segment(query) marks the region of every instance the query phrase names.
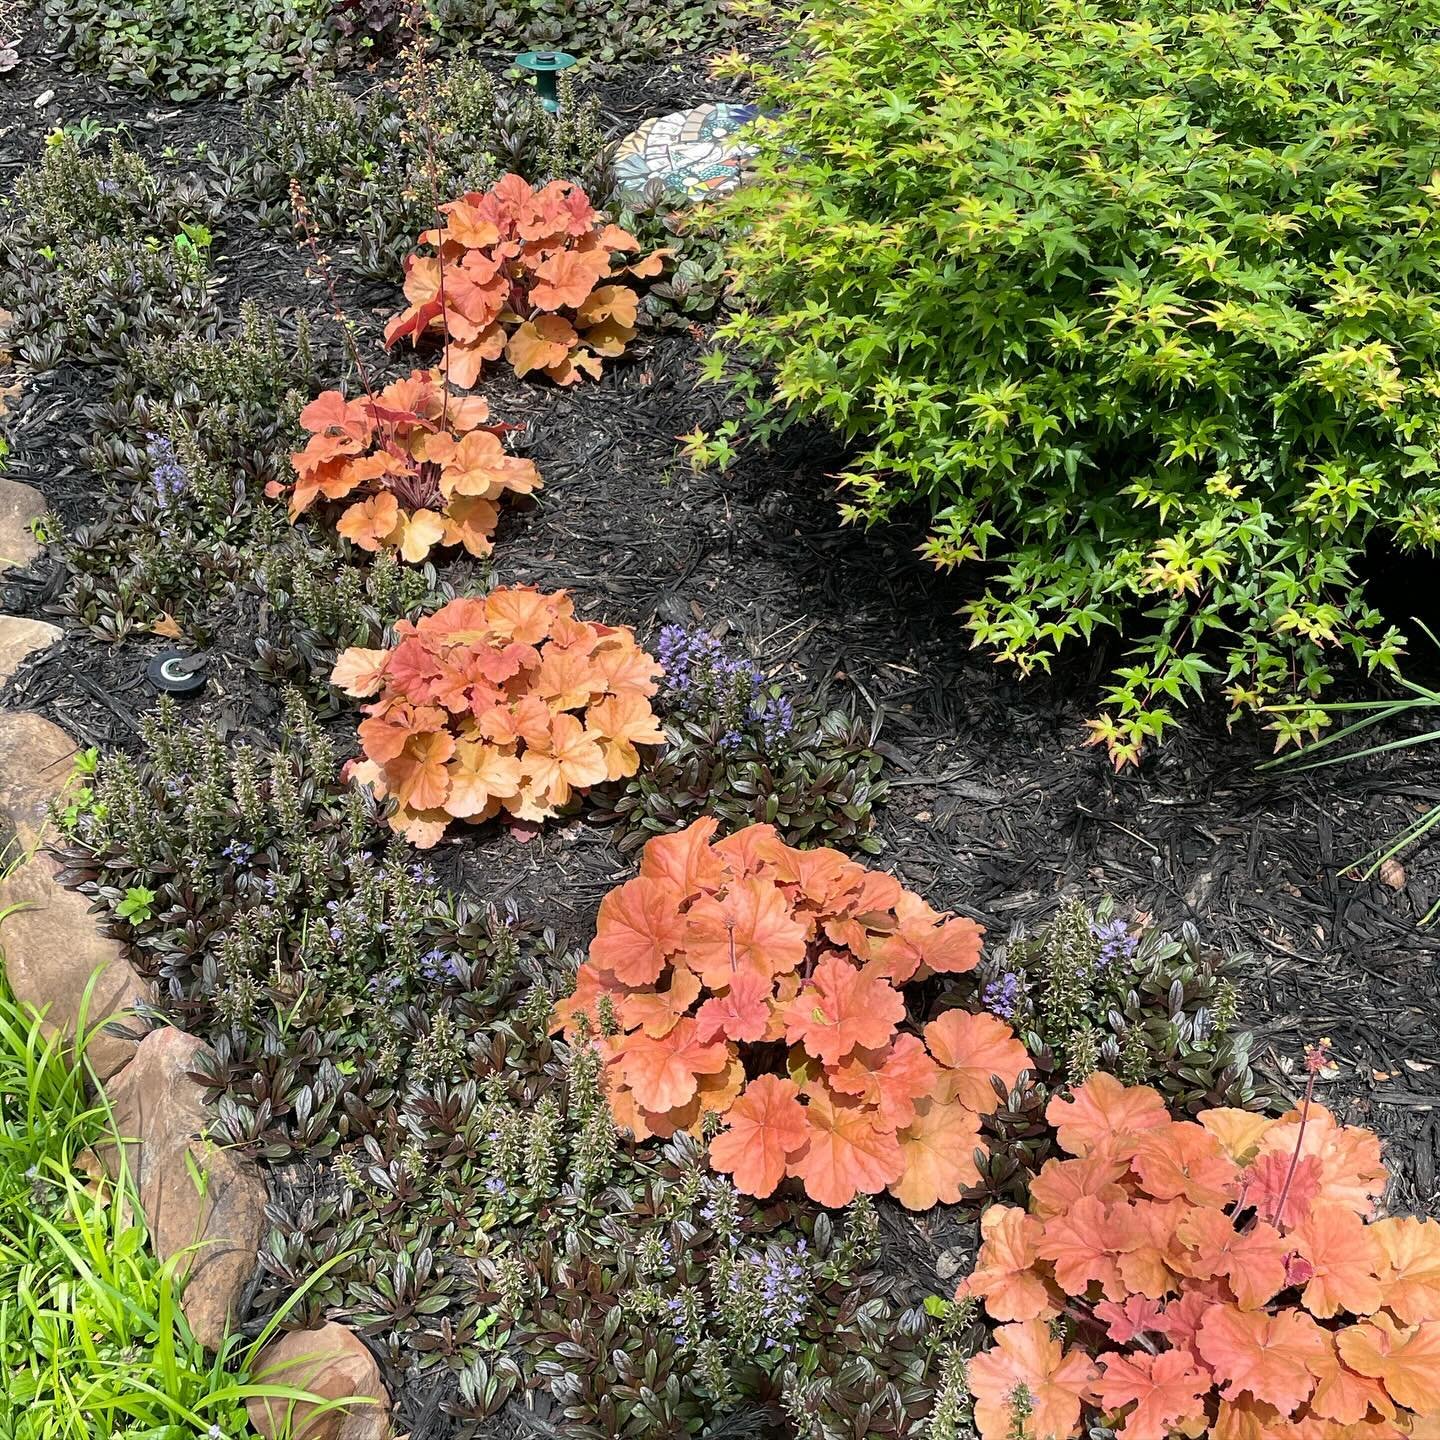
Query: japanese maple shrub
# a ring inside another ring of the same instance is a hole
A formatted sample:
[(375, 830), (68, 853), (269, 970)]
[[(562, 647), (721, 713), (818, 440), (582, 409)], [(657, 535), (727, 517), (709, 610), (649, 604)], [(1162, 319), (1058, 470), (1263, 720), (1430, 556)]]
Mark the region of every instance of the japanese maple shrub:
[(980, 1116), (1002, 1103), (991, 1077), (1008, 1089), (1029, 1065), (1029, 1055), (1006, 1024), (992, 1016), (953, 1008), (924, 1026), (911, 1019), (903, 987), (928, 975), (971, 971), (980, 959), (982, 928), (967, 918), (941, 916), (887, 873), (872, 871), (831, 849), (799, 850), (782, 843), (771, 825), (754, 825), (717, 841), (715, 818), (647, 843), (638, 876), (607, 895), (574, 994), (558, 1008), (558, 1022), (572, 1038), (593, 1037), (604, 1058), (607, 1089), (618, 1125), (640, 1138), (701, 1130), (711, 1114), (722, 1123), (709, 1157), (746, 1194), (767, 1197), (788, 1177), (798, 1178), (811, 1198), (832, 1208), (886, 1189), (911, 1209), (956, 1201), (977, 1178)]
[(659, 744), (664, 738), (649, 704), (659, 668), (627, 629), (579, 621), (565, 592), (546, 594), (529, 587), (512, 587), (454, 600), (414, 623), (402, 621), (395, 626), (396, 643), (389, 649), (348, 648), (339, 658), (331, 680), (353, 698), (373, 697), (358, 731), (366, 756), (352, 774), (396, 804), (389, 823), (423, 849), (435, 845), (455, 819), (477, 824), (504, 813), (516, 821), (538, 824), (567, 806), (577, 791), (634, 774), (641, 760), (636, 746)]
[(1412, 1218), (1373, 1218), (1387, 1177), (1374, 1133), (1340, 1124), (1312, 1099), (1313, 1073), (1303, 1104), (1277, 1119), (1230, 1107), (1201, 1111), (1196, 1121), (1172, 1119), (1157, 1091), (1097, 1072), (1069, 1097), (1052, 1099), (1047, 1114), (1069, 1159), (1048, 1161), (1032, 1186), (1027, 1210), (995, 1204), (983, 1215), (980, 1260), (959, 1291), (980, 1300), (999, 1325), (995, 1347), (971, 1360), (967, 1376), (982, 1440), (1062, 1440), (1103, 1427), (1125, 1440), (1162, 1440), (1170, 1434), (1332, 1440), (1433, 1434), (1440, 1419), (1440, 1224)]
[[(511, 173), (485, 193), (470, 193), (441, 207), (446, 224), (420, 234), (420, 244), (431, 251), (406, 256), (404, 289), (409, 305), (385, 327), (387, 346), (407, 338), (417, 345), (437, 335), (443, 342), (441, 365), (451, 383), (465, 388), (474, 384), (484, 363), (505, 356), (520, 377), (537, 371), (566, 386), (600, 374), (604, 358), (621, 355), (636, 332), (639, 295), (631, 282), (661, 275), (668, 252), (661, 249), (639, 258), (636, 237), (605, 219), (576, 185), (556, 179), (538, 190)], [(635, 257), (616, 262), (617, 253)]]
[(347, 400), (340, 391), (325, 391), (301, 412), (300, 423), (312, 435), (304, 449), (291, 456), (296, 479), (288, 486), (275, 482), (266, 488), (271, 495), (288, 494), (292, 521), (320, 501), (350, 501), (335, 523), (338, 532), (366, 551), (393, 548), (408, 562), (424, 561), (434, 546), (462, 545), (473, 556), (489, 555), (498, 518), (497, 502), (506, 494), (529, 495), (543, 486), (534, 463), (506, 453), (501, 437), (511, 426), (489, 423), (489, 408), (484, 398), (452, 394), (436, 370), (417, 370), (374, 394)]
[(1134, 760), (1209, 683), (1241, 710), (1289, 699), (1303, 707), (1272, 720), (1283, 742), (1324, 720), (1312, 705), (1343, 661), (1377, 672), (1395, 667), (1401, 636), (1366, 598), (1361, 560), (1370, 545), (1432, 555), (1440, 534), (1436, 199), (1440, 122), (1431, 84), (1440, 49), (1440, 0), (1317, 0), (1312, 5), (1072, 0), (1041, 6), (954, 6), (947, 0), (819, 0), (798, 10), (798, 39), (768, 83), (757, 183), (736, 193), (731, 261), (747, 309), (725, 332), (740, 350), (756, 408), (747, 430), (820, 417), (855, 443), (845, 474), (845, 516), (866, 525), (922, 508), (931, 518), (923, 553), (938, 566), (983, 566), (984, 588), (966, 612), (972, 641), (1027, 671), (1109, 629), (1128, 641), (1091, 730), (1119, 764)]

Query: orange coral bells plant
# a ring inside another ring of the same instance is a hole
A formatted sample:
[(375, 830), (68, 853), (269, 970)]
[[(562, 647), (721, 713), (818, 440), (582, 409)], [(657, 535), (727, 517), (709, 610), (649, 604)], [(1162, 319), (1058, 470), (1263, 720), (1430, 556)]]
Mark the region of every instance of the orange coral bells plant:
[[(1099, 1074), (1046, 1110), (1070, 1159), (1048, 1161), (1033, 1183), (1028, 1211), (997, 1204), (985, 1211), (978, 1266), (959, 1288), (997, 1319), (996, 1346), (971, 1360), (968, 1378), (982, 1440), (1076, 1436), (1088, 1422), (1103, 1424), (1124, 1440), (1209, 1435), (1245, 1440), (1389, 1440), (1440, 1434), (1440, 1224), (1411, 1218), (1374, 1218), (1387, 1176), (1373, 1132), (1342, 1125), (1312, 1100), (1314, 1071), (1301, 1107), (1275, 1120), (1232, 1108), (1201, 1112), (1197, 1122), (1171, 1120), (1158, 1093)], [(1016, 1406), (1020, 1386), (1031, 1400)]]
[[(416, 371), (373, 395), (348, 400), (338, 391), (324, 392), (301, 412), (300, 423), (312, 436), (304, 449), (291, 456), (296, 479), (288, 490), (291, 521), (320, 501), (352, 501), (339, 517), (336, 529), (363, 550), (395, 548), (406, 561), (421, 563), (435, 545), (461, 545), (474, 556), (489, 555), (498, 518), (497, 502), (506, 494), (529, 495), (543, 486), (534, 463), (507, 454), (500, 437), (513, 426), (490, 423), (485, 400), (448, 393), (438, 371)], [(267, 493), (284, 494), (287, 488), (273, 483)]]
[(358, 731), (366, 757), (350, 773), (396, 803), (389, 823), (423, 849), (435, 845), (453, 819), (477, 824), (504, 813), (521, 822), (542, 823), (592, 785), (633, 775), (640, 765), (638, 746), (664, 743), (664, 735), (649, 705), (660, 666), (638, 646), (630, 630), (576, 620), (568, 595), (515, 586), (455, 600), (417, 622), (398, 622), (393, 649), (349, 649), (339, 657), (330, 680), (352, 698), (371, 698)]
[(600, 1046), (610, 1102), (618, 1124), (642, 1138), (700, 1131), (708, 1113), (724, 1120), (710, 1147), (710, 1161), (748, 1195), (767, 1197), (787, 1178), (799, 1179), (812, 1200), (831, 1207), (886, 1189), (912, 1210), (955, 1201), (978, 1180), (979, 1120), (999, 1107), (993, 1076), (1008, 1090), (1032, 1062), (1007, 1025), (992, 1017), (952, 1009), (924, 1026), (911, 1022), (902, 988), (933, 973), (963, 973), (979, 963), (983, 930), (971, 920), (938, 914), (888, 874), (872, 871), (831, 849), (791, 849), (769, 825), (754, 825), (718, 842), (713, 817), (646, 843), (638, 876), (607, 895), (575, 991), (559, 1008), (556, 1027)]
[(556, 180), (537, 191), (517, 175), (508, 174), (486, 193), (470, 193), (441, 207), (445, 225), (422, 233), (418, 241), (434, 253), (411, 253), (404, 262), (407, 307), (388, 323), (384, 337), (388, 347), (407, 337), (417, 346), (430, 335), (441, 335), (445, 345), (442, 365), (451, 383), (466, 389), (475, 383), (485, 362), (505, 356), (520, 377), (536, 371), (565, 386), (600, 374), (604, 358), (621, 355), (636, 332), (638, 294), (628, 281), (659, 277), (669, 252), (661, 249), (626, 263), (612, 257), (639, 251), (636, 238), (597, 213), (580, 187)]

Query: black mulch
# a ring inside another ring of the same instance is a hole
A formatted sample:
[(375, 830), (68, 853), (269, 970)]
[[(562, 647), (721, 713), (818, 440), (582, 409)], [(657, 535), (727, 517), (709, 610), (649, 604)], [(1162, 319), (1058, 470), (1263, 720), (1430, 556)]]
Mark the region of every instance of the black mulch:
[[(769, 455), (748, 455), (731, 473), (696, 475), (676, 459), (676, 437), (724, 416), (722, 394), (696, 385), (701, 345), (687, 335), (660, 336), (595, 383), (566, 391), (498, 378), (485, 387), (496, 416), (528, 425), (522, 442), (546, 480), (538, 506), (503, 519), (495, 558), (497, 580), (571, 589), (583, 614), (634, 626), (644, 641), (669, 621), (725, 627), (801, 693), (882, 712), (893, 792), (880, 820), (888, 865), (935, 904), (975, 915), (995, 932), (1043, 921), (1068, 894), (1116, 895), (1122, 912), (1196, 924), (1209, 938), (1246, 954), (1245, 1016), (1261, 1036), (1261, 1068), (1284, 1089), (1305, 1043), (1329, 1037), (1340, 1072), (1321, 1092), (1349, 1120), (1374, 1126), (1387, 1141), (1396, 1205), (1436, 1214), (1440, 1117), (1440, 931), (1416, 926), (1440, 895), (1440, 843), (1409, 858), (1400, 889), (1357, 879), (1350, 866), (1440, 799), (1435, 754), (1423, 748), (1312, 774), (1259, 774), (1269, 743), (1249, 721), (1230, 731), (1218, 706), (1192, 710), (1182, 731), (1138, 770), (1118, 775), (1084, 737), (1104, 676), (1122, 653), (1113, 643), (1072, 655), (1051, 674), (1023, 681), (968, 647), (957, 613), (970, 584), (936, 574), (913, 556), (918, 531), (901, 526), (866, 535), (838, 526), (831, 478), (842, 457), (822, 435), (796, 436)], [(587, 940), (601, 895), (631, 872), (603, 829), (577, 818), (522, 846), (491, 826), (433, 852), (440, 873), (493, 901), (513, 898), (578, 944)], [(87, 114), (123, 121), (146, 149), (240, 142), (235, 107), (209, 102), (176, 107), (117, 94), (30, 57), (0, 83), (0, 176), (7, 190), (51, 126)], [(155, 699), (140, 675), (151, 644), (110, 650), (76, 632), (14, 679), (2, 703), (41, 709), (90, 744), (134, 744), (136, 714)], [(93, 381), (70, 369), (29, 388), (13, 425), (10, 475), (37, 484), (67, 523), (92, 516), (96, 501), (75, 419)], [(283, 312), (298, 304), (324, 314), (292, 246), (232, 216), (219, 242), (229, 306), (248, 294)], [(697, 96), (725, 94), (694, 60), (618, 74), (599, 88), (615, 133)], [(204, 711), (236, 730), (268, 728), (276, 699), (246, 670), (242, 635), (233, 655), (216, 655)], [(0, 584), (0, 603), (20, 613), (42, 613), (62, 579), (47, 561)], [(348, 292), (373, 338), (399, 290), (369, 285)], [(40, 112), (31, 102), (52, 87), (56, 97)], [(1382, 587), (1405, 604), (1406, 584)]]

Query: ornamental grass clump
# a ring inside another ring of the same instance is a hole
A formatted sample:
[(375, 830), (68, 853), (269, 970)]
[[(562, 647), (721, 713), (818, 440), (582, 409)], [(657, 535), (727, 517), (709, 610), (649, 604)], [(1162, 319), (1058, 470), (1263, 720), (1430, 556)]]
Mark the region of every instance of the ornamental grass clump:
[(1135, 761), (1207, 684), (1218, 684), (1236, 710), (1300, 701), (1272, 721), (1283, 744), (1324, 720), (1314, 705), (1343, 663), (1374, 672), (1394, 669), (1403, 639), (1366, 599), (1359, 567), (1370, 544), (1429, 554), (1440, 537), (1440, 329), (1437, 306), (1440, 113), (1431, 102), (1440, 38), (1438, 0), (1323, 0), (1316, 4), (1113, 5), (1073, 0), (1039, 8), (990, 3), (960, 11), (937, 0), (820, 0), (800, 15), (795, 62), (769, 75), (759, 182), (736, 196), (733, 264), (748, 308), (722, 331), (746, 365), (745, 390), (763, 396), (749, 421), (763, 436), (794, 420), (826, 420), (855, 445), (844, 475), (846, 519), (869, 525), (928, 510), (924, 555), (939, 567), (986, 564), (986, 587), (964, 612), (972, 641), (1028, 672), (1107, 629), (1127, 642), (1090, 729), (1119, 765)]
[(767, 1198), (789, 1177), (800, 1181), (811, 1200), (832, 1208), (886, 1189), (912, 1210), (955, 1201), (979, 1179), (980, 1125), (1032, 1062), (1009, 1027), (993, 1016), (952, 1008), (924, 1025), (911, 1021), (905, 988), (933, 975), (966, 973), (979, 963), (983, 929), (970, 919), (939, 914), (888, 874), (868, 869), (833, 850), (789, 848), (768, 825), (756, 825), (716, 841), (714, 818), (646, 844), (638, 876), (607, 895), (574, 994), (559, 1007), (557, 1022), (573, 1040), (593, 1037), (604, 1058), (606, 1088), (618, 1124), (639, 1138), (703, 1131), (711, 1115), (721, 1122), (709, 1158), (743, 1193)]
[(984, 1214), (978, 1267), (960, 1286), (960, 1296), (980, 1300), (998, 1325), (995, 1347), (969, 1361), (968, 1381), (981, 1440), (1092, 1435), (1101, 1426), (1121, 1440), (1163, 1440), (1170, 1435), (1345, 1438), (1431, 1434), (1440, 1418), (1440, 1224), (1408, 1217), (1374, 1218), (1387, 1178), (1375, 1134), (1339, 1123), (1312, 1095), (1322, 1049), (1309, 1056), (1310, 1077), (1301, 1105), (1276, 1119), (1229, 1107), (1202, 1111), (1195, 1121), (1172, 1119), (1157, 1091), (1097, 1074), (1045, 1112), (1068, 1159), (1049, 1161), (1031, 1186), (1028, 1209), (994, 1205)]

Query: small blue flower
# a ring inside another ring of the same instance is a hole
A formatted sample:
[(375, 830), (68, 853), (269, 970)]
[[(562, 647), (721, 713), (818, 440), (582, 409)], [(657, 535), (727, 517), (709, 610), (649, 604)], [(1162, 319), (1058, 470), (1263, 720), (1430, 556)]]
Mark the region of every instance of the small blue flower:
[(1139, 937), (1131, 933), (1129, 925), (1123, 920), (1117, 918), (1100, 923), (1091, 922), (1090, 929), (1091, 936), (1100, 943), (1100, 952), (1096, 961), (1096, 969), (1104, 969), (1118, 961), (1127, 961), (1133, 957), (1138, 947)]
[(990, 1012), (1000, 1018), (1008, 1020), (1014, 1017), (1021, 995), (1020, 977), (1014, 972), (1006, 972), (997, 979), (990, 982), (985, 986), (981, 1001)]

